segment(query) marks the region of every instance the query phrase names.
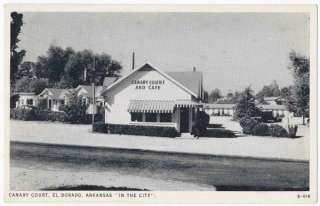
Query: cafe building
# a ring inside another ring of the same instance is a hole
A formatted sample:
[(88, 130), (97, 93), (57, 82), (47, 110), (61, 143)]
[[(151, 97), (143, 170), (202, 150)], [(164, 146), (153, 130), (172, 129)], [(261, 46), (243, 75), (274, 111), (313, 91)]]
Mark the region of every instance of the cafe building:
[(195, 120), (196, 113), (202, 109), (203, 87), (203, 82), (202, 73), (197, 71), (179, 72), (165, 72), (149, 64), (146, 64), (133, 70), (127, 75), (119, 79), (104, 89), (101, 93), (104, 99), (105, 113), (105, 124), (112, 124), (141, 125), (175, 127), (178, 132), (184, 133), (191, 132), (192, 125)]

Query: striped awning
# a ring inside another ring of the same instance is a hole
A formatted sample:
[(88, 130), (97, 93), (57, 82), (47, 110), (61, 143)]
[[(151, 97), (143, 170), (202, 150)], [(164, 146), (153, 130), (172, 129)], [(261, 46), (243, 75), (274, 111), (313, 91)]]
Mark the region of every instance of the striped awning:
[(191, 108), (202, 107), (203, 105), (203, 104), (195, 102), (188, 100), (176, 100), (175, 103), (176, 107), (181, 108)]
[(173, 101), (154, 100), (131, 100), (128, 107), (128, 111), (130, 112), (134, 112), (153, 113), (173, 113), (175, 102)]

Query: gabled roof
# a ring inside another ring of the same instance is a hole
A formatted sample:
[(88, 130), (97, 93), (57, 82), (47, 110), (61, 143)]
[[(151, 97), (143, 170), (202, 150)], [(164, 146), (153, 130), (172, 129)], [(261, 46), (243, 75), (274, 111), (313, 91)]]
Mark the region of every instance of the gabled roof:
[[(197, 84), (200, 86), (202, 86), (202, 76), (201, 72), (197, 72), (195, 80), (198, 77), (199, 73), (201, 74), (201, 82), (197, 81), (195, 82), (197, 83), (191, 83), (189, 82), (195, 79), (192, 79), (190, 74), (186, 74), (182, 75), (187, 79), (183, 80), (182, 79), (182, 78), (177, 77), (179, 72), (175, 74), (172, 75), (176, 77), (175, 78), (173, 77), (168, 73), (163, 72), (155, 67), (148, 63), (147, 63), (137, 69), (134, 70), (127, 75), (119, 79), (115, 82), (108, 86), (107, 88), (103, 89), (102, 94), (108, 90), (109, 90), (119, 83), (126, 79), (130, 76), (136, 72), (141, 70), (152, 69), (158, 72), (165, 77), (174, 83), (188, 93), (197, 98), (201, 98), (202, 87), (201, 90), (198, 86), (198, 90), (196, 92), (195, 84)], [(184, 72), (187, 73), (189, 72)]]
[(196, 94), (197, 94), (197, 97), (201, 97), (202, 95), (202, 72), (196, 72), (190, 71), (186, 72), (167, 72), (167, 74), (177, 81), (178, 82), (179, 82), (191, 91)]
[(105, 77), (103, 82), (103, 86), (106, 87), (110, 86), (111, 84), (115, 82), (118, 78), (119, 77)]
[[(88, 85), (80, 85), (74, 90), (78, 91), (82, 88), (87, 92), (87, 96), (89, 97), (92, 97), (93, 95), (93, 90), (92, 86)], [(99, 97), (101, 90), (102, 92), (103, 86), (95, 86), (95, 94), (96, 98), (98, 95)]]
[(284, 105), (265, 105), (261, 104), (257, 106), (261, 109), (268, 110), (285, 110), (288, 108)]
[(37, 96), (41, 96), (45, 93), (48, 92), (48, 95), (53, 99), (62, 99), (61, 95), (65, 93), (66, 92), (68, 92), (72, 90), (70, 89), (62, 89), (50, 88), (46, 88)]
[(12, 94), (15, 95), (28, 96), (35, 96), (37, 95), (33, 92), (16, 92)]
[(275, 101), (279, 99), (281, 99), (281, 97), (277, 97), (274, 96), (270, 97), (265, 97), (263, 98), (265, 102), (266, 101)]

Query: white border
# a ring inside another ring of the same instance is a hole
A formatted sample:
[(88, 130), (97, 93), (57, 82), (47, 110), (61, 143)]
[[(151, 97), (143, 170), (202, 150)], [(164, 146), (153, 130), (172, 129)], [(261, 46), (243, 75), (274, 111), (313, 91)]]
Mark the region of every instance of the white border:
[[(276, 203), (285, 202), (298, 203), (293, 196), (295, 192), (268, 192), (219, 192), (219, 198), (213, 192), (192, 192), (188, 194), (185, 192), (176, 192), (172, 193), (164, 192), (157, 192), (161, 197), (158, 202), (176, 202), (178, 197), (179, 202), (185, 202), (189, 203), (196, 202), (206, 202), (212, 200), (215, 202), (224, 203), (238, 202), (257, 203), (278, 202)], [(320, 56), (317, 55), (318, 43), (315, 41), (318, 36), (317, 31), (318, 31), (316, 26), (311, 26), (310, 50), (311, 66), (311, 78), (312, 81), (311, 86), (311, 95), (312, 99), (311, 108), (311, 126), (312, 130), (311, 137), (317, 137), (315, 128), (319, 126), (315, 120), (317, 119), (317, 113), (314, 112), (317, 106), (316, 102), (317, 92), (314, 88), (317, 88), (317, 73), (316, 69), (318, 64), (314, 61)], [(315, 158), (317, 154), (317, 138), (312, 138), (310, 143), (311, 147), (310, 170), (310, 186), (313, 190), (313, 199), (310, 201), (314, 202), (316, 194), (315, 190), (317, 186), (315, 178), (317, 174), (317, 161)], [(252, 12), (257, 12), (261, 9), (270, 11), (270, 7), (263, 5), (253, 7), (241, 5), (239, 7), (246, 10), (241, 12), (251, 11)], [(301, 11), (309, 8), (302, 5), (297, 5), (288, 9), (282, 5), (276, 9), (276, 12), (286, 8), (286, 12), (292, 12), (297, 10)], [(213, 9), (214, 12), (230, 11), (234, 12), (240, 10), (232, 9), (225, 5), (215, 5)], [(108, 6), (108, 10), (110, 8), (120, 11), (128, 10), (135, 11), (125, 5), (119, 6)], [(153, 11), (154, 6), (141, 7), (141, 5), (133, 7), (140, 11)], [(317, 21), (316, 13), (313, 13), (310, 24), (313, 25), (317, 25), (316, 21)], [(41, 6), (28, 5), (25, 9), (30, 10), (41, 9)], [(208, 11), (209, 5), (197, 6), (200, 11)], [(89, 7), (102, 11), (106, 7), (100, 5)], [(41, 3), (44, 1), (9, 1), (12, 2), (24, 3), (29, 2), (35, 3), (37, 2)], [(88, 7), (88, 5), (79, 5), (80, 11), (85, 11)], [(1, 106), (9, 104), (6, 98), (1, 98), (6, 101), (1, 101)], [(314, 1), (295, 1), (295, 3), (314, 3)], [(49, 11), (53, 9), (52, 5), (44, 5), (48, 7), (43, 10)], [(183, 10), (187, 8), (193, 10), (196, 6), (195, 6), (186, 5)], [(1, 94), (8, 94), (8, 92), (4, 93), (4, 86), (2, 83), (1, 88)], [(109, 1), (101, 1), (92, 0), (91, 3), (111, 2)], [(8, 72), (7, 70), (3, 78), (8, 81)], [(291, 3), (294, 1), (276, 1), (279, 3)], [(147, 1), (133, 1), (138, 4), (145, 3)], [(75, 1), (71, 0), (70, 2), (88, 3), (84, 1)], [(73, 6), (71, 10), (78, 11), (78, 7)], [(67, 6), (63, 5), (63, 11), (68, 11)], [(169, 1), (158, 1), (153, 3), (166, 3)], [(129, 2), (121, 0), (116, 3), (127, 3)], [(209, 1), (200, 1), (200, 3), (207, 4)], [(8, 111), (4, 110), (4, 114), (8, 116)], [(65, 2), (63, 1), (45, 1), (48, 2)], [(5, 123), (6, 123), (6, 119), (0, 119)], [(8, 158), (8, 149), (5, 154)], [(254, 1), (246, 1), (246, 3), (251, 3)], [(168, 9), (172, 11), (172, 5)], [(185, 1), (182, 3), (187, 3), (191, 1)], [(6, 61), (8, 58), (8, 54), (6, 54)], [(5, 133), (8, 135), (8, 129)], [(238, 3), (233, 1), (230, 3)], [(8, 124), (4, 127), (8, 128)], [(0, 115), (3, 118), (5, 115)], [(6, 41), (5, 44), (9, 44)], [(5, 55), (1, 55), (2, 58)], [(3, 124), (0, 127), (3, 127)]]

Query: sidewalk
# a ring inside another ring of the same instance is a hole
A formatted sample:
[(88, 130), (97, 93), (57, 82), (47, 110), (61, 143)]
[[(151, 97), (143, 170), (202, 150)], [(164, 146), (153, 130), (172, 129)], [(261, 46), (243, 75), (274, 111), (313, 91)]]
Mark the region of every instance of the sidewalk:
[(293, 139), (286, 138), (256, 137), (252, 136), (232, 138), (202, 138), (198, 139), (192, 138), (176, 138), (154, 137), (109, 134), (91, 133), (91, 125), (76, 125), (47, 122), (31, 122), (10, 120), (10, 140), (14, 141), (53, 144), (58, 144), (82, 146), (105, 147), (148, 150), (167, 152), (173, 152), (186, 153), (216, 155), (232, 156), (275, 159), (298, 160), (309, 161), (309, 130), (306, 128), (299, 128), (298, 132), (303, 132), (304, 137)]

